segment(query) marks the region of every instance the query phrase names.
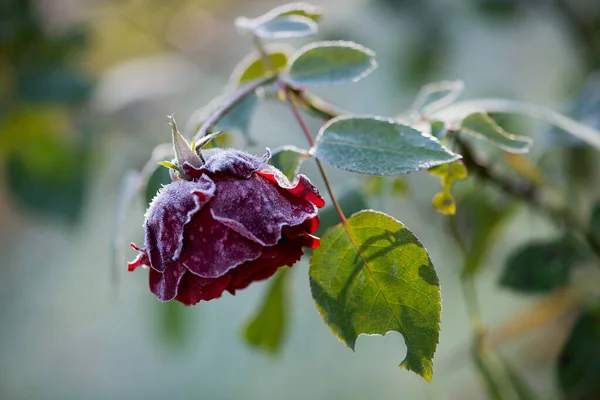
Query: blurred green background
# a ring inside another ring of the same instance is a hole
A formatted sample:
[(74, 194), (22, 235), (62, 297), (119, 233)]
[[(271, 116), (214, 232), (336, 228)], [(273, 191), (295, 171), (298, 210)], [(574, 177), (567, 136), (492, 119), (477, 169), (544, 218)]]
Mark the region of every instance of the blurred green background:
[[(430, 202), (440, 183), (425, 173), (409, 177), (407, 196), (371, 196), (368, 205), (393, 215), (409, 226), (427, 247), (440, 277), (443, 300), (441, 335), (431, 384), (397, 367), (406, 352), (401, 334), (359, 339), (355, 354), (338, 342), (323, 323), (311, 300), (305, 259), (294, 267), (289, 326), (282, 353), (272, 358), (249, 348), (240, 340), (243, 323), (260, 302), (265, 283), (255, 284), (238, 294), (190, 308), (170, 303), (162, 306), (148, 290), (146, 273), (128, 274), (123, 264), (115, 277), (111, 271), (117, 205), (124, 171), (142, 168), (155, 145), (170, 140), (165, 116), (174, 112), (180, 123), (220, 93), (236, 63), (252, 50), (250, 39), (239, 36), (232, 24), (236, 16), (257, 16), (284, 1), (128, 0), (0, 0), (0, 399), (392, 399), (478, 399), (486, 396), (469, 355), (470, 330), (458, 282), (461, 258), (446, 230), (446, 217), (435, 213)], [(357, 84), (317, 91), (342, 107), (359, 113), (395, 115), (409, 107), (421, 85), (440, 79), (462, 79), (467, 87), (463, 97), (499, 96), (532, 102), (566, 112), (586, 124), (600, 128), (600, 77), (593, 72), (600, 67), (600, 2), (585, 0), (321, 0), (325, 13), (318, 38), (354, 40), (376, 51), (380, 66), (373, 75)], [(519, 206), (491, 243), (491, 251), (483, 258), (478, 281), (484, 319), (497, 335), (498, 349), (544, 399), (559, 398), (554, 368), (558, 352), (577, 312), (569, 294), (557, 294), (540, 305), (541, 296), (522, 296), (499, 288), (497, 279), (506, 258), (520, 243), (556, 234), (555, 226)], [(598, 157), (576, 142), (540, 124), (514, 119), (500, 120), (515, 132), (536, 137), (532, 157), (559, 186), (567, 189), (575, 209), (587, 210), (598, 193)], [(280, 105), (262, 104), (251, 126), (256, 144), (247, 149), (256, 154), (287, 143), (306, 147), (297, 126)], [(121, 240), (142, 242), (143, 201), (139, 199), (127, 214)], [(332, 170), (336, 190), (341, 193), (363, 185), (362, 177)], [(498, 193), (466, 183), (459, 194), (492, 198)], [(577, 278), (578, 291), (594, 291), (599, 274)], [(301, 168), (320, 185), (311, 162)], [(234, 137), (236, 147), (246, 147), (244, 138)], [(551, 313), (542, 324), (532, 317)], [(520, 319), (519, 312), (541, 306)]]

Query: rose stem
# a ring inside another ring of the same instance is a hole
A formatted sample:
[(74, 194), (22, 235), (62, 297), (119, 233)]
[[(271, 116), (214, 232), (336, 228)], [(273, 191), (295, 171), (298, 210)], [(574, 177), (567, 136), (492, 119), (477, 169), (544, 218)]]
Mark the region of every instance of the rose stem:
[[(312, 149), (314, 148), (315, 142), (306, 124), (294, 102), (290, 93), (290, 88), (285, 82), (281, 82), (281, 86), (291, 110)], [(335, 196), (329, 180), (324, 167), (321, 161), (315, 157), (313, 157), (317, 165), (335, 209), (341, 222), (345, 227), (346, 223), (346, 218)]]
[(215, 125), (237, 104), (246, 97), (256, 91), (260, 87), (275, 81), (277, 77), (275, 76), (268, 76), (254, 81), (241, 88), (222, 106), (218, 110), (211, 114), (209, 118), (204, 122), (194, 137), (197, 140), (205, 136), (210, 130)]

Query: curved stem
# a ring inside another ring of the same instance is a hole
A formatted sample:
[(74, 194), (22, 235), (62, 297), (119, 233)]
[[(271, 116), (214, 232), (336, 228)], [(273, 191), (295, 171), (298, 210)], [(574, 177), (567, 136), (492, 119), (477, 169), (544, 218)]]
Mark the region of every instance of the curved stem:
[(209, 117), (203, 124), (194, 136), (195, 139), (198, 140), (206, 135), (231, 109), (246, 97), (256, 91), (259, 87), (275, 82), (278, 76), (270, 76), (268, 77), (260, 78), (242, 87), (222, 106)]
[(578, 220), (568, 208), (558, 208), (550, 206), (541, 201), (542, 197), (534, 186), (520, 182), (515, 182), (508, 180), (496, 173), (483, 163), (476, 158), (471, 147), (457, 136), (455, 136), (455, 143), (458, 145), (460, 154), (463, 156), (463, 161), (468, 170), (472, 172), (482, 180), (491, 182), (508, 194), (524, 201), (533, 209), (545, 214), (549, 219), (561, 223), (569, 229), (580, 234), (583, 238), (596, 257), (600, 260), (600, 241), (582, 224)]
[[(289, 87), (285, 82), (281, 82), (281, 86), (291, 110), (312, 149), (315, 145), (315, 141), (311, 134), (294, 101)], [(318, 159), (314, 158), (324, 182), (335, 209), (341, 222), (345, 226), (346, 224), (346, 218), (336, 198), (322, 162)]]

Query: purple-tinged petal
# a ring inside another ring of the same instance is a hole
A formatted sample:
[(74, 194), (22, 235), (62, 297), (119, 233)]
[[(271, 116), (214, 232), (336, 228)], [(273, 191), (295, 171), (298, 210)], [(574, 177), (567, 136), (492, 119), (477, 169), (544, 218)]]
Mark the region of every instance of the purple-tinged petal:
[(202, 167), (196, 168), (188, 163), (182, 164), (182, 169), (187, 176), (196, 177), (200, 176), (204, 173), (215, 174), (220, 173), (244, 179), (248, 179), (252, 177), (253, 173), (265, 166), (270, 156), (270, 152), (268, 152), (261, 158), (249, 154), (235, 149), (210, 149), (201, 151), (206, 162)]
[(260, 256), (262, 249), (260, 244), (247, 239), (227, 226), (212, 218), (210, 207), (206, 207), (196, 214), (192, 220), (185, 228), (185, 238), (182, 252), (179, 259), (193, 274), (205, 278), (217, 278), (224, 275), (233, 268), (245, 262), (255, 259)]
[(308, 201), (297, 197), (278, 187), (264, 177), (257, 175), (253, 179), (243, 180), (227, 177), (217, 180), (217, 189), (213, 200), (210, 206), (214, 219), (229, 227), (241, 235), (265, 246), (274, 246), (281, 237), (281, 230), (284, 225), (296, 226), (317, 215), (317, 210), (314, 204)]
[(179, 262), (172, 262), (163, 272), (159, 272), (151, 268), (149, 274), (149, 284), (151, 292), (158, 297), (161, 302), (166, 302), (171, 300), (177, 296), (179, 284), (186, 270), (185, 266)]
[(177, 260), (182, 249), (184, 226), (191, 221), (192, 217), (211, 199), (215, 191), (215, 183), (205, 175), (199, 179), (194, 181), (178, 180), (164, 187), (153, 200), (146, 214), (145, 228), (145, 248), (150, 260), (150, 266), (157, 271), (162, 272), (170, 262)]

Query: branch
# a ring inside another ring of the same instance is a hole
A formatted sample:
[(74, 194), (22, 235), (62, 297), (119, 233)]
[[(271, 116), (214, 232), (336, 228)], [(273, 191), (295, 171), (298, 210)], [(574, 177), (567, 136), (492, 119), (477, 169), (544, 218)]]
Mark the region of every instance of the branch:
[(522, 200), (533, 209), (544, 214), (550, 219), (562, 224), (568, 229), (581, 235), (595, 255), (600, 261), (600, 242), (590, 230), (582, 225), (574, 215), (566, 208), (556, 208), (548, 205), (541, 201), (542, 196), (536, 187), (526, 182), (512, 181), (498, 174), (487, 165), (476, 158), (470, 146), (457, 136), (454, 137), (460, 153), (463, 157), (463, 161), (469, 172), (472, 172), (481, 179), (492, 183), (508, 194), (514, 197)]
[(277, 78), (277, 76), (270, 76), (259, 79), (248, 84), (239, 89), (227, 102), (213, 113), (210, 116), (203, 124), (194, 137), (197, 141), (206, 135), (231, 109), (246, 97), (256, 91), (260, 87), (274, 82)]

